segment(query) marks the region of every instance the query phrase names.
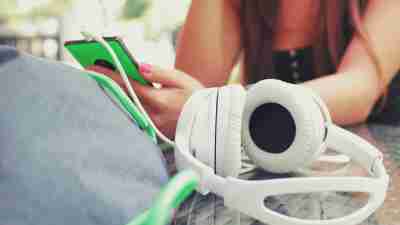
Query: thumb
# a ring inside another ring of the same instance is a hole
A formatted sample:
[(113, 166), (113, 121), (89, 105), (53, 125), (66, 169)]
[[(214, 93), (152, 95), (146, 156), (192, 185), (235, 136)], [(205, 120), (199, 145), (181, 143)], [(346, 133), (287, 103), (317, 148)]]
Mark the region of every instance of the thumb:
[(150, 82), (154, 83), (158, 83), (166, 87), (187, 88), (185, 87), (196, 85), (196, 86), (201, 84), (196, 80), (183, 72), (179, 71), (180, 70), (166, 69), (160, 68), (160, 67), (148, 64), (140, 64), (139, 69), (144, 78), (145, 79)]

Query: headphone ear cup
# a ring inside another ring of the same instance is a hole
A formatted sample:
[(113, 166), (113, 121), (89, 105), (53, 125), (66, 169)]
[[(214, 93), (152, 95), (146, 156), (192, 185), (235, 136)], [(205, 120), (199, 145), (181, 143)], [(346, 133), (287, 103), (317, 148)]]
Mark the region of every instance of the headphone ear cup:
[(323, 147), (325, 128), (325, 123), (323, 115), (320, 108), (316, 103), (311, 95), (300, 86), (295, 85), (272, 79), (268, 79), (257, 83), (248, 91), (243, 114), (243, 137), (244, 147), (248, 155), (256, 165), (270, 172), (281, 173), (293, 172), (301, 168), (309, 166), (319, 153)]
[(245, 102), (246, 92), (241, 85), (230, 85), (219, 88), (218, 101), (216, 136), (216, 172), (220, 175), (225, 176), (238, 177), (241, 167), (241, 125), (243, 109)]

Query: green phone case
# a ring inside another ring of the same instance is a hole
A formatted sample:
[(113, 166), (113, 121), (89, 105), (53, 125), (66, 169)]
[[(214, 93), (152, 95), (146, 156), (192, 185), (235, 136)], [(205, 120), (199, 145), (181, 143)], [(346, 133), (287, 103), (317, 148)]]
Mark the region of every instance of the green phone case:
[[(96, 60), (104, 60), (116, 67), (113, 60), (111, 56), (103, 46), (99, 43), (95, 41), (90, 41), (81, 40), (77, 41), (70, 41), (65, 43), (65, 47), (80, 64), (84, 68), (95, 64)], [(121, 40), (115, 37), (108, 37), (104, 38), (114, 51), (123, 67), (128, 76), (133, 79), (144, 85), (149, 84), (141, 75), (138, 70), (138, 64), (130, 54), (128, 50)]]

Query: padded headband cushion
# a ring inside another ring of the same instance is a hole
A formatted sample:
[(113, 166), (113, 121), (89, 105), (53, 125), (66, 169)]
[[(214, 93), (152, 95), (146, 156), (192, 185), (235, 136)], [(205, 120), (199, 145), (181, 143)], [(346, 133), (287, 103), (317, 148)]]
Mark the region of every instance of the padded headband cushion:
[(193, 98), (193, 102), (191, 106), (189, 111), (195, 115), (195, 119), (193, 127), (191, 128), (190, 147), (194, 156), (199, 160), (208, 166), (214, 169), (215, 161), (215, 154), (213, 153), (215, 148), (215, 125), (217, 95), (218, 93), (217, 88), (213, 88), (211, 89), (201, 90), (203, 98)]
[(244, 88), (238, 85), (232, 85), (216, 89), (209, 89), (209, 93), (205, 104), (198, 108), (195, 124), (193, 128), (193, 134), (191, 139), (192, 149), (196, 149), (196, 158), (213, 169), (215, 174), (222, 176), (231, 176), (236, 177), (239, 173), (241, 165), (240, 161), (241, 139), (241, 120), (243, 107), (245, 99), (245, 93)]
[[(177, 129), (177, 144), (182, 145), (181, 148), (188, 148), (193, 156), (206, 165), (213, 169), (213, 172), (221, 176), (229, 176), (236, 177), (239, 173), (241, 166), (241, 124), (242, 114), (246, 93), (243, 87), (238, 85), (230, 85), (218, 89), (212, 88), (199, 91), (189, 99), (190, 104), (185, 104)], [(185, 144), (180, 143), (181, 135), (189, 137), (188, 147), (184, 147)], [(189, 124), (183, 125), (183, 118), (190, 118), (194, 118), (193, 124)], [(190, 132), (190, 134), (182, 134), (182, 132)]]
[(324, 120), (320, 109), (311, 96), (299, 86), (290, 84), (277, 80), (264, 80), (256, 84), (248, 91), (243, 116), (243, 140), (245, 149), (252, 160), (259, 166), (271, 172), (283, 173), (295, 171), (298, 169), (309, 165), (315, 157), (315, 153), (321, 149), (322, 142), (324, 135)]
[(241, 166), (241, 124), (243, 108), (245, 103), (245, 99), (246, 93), (243, 87), (239, 85), (230, 85), (219, 88), (218, 95), (217, 111), (216, 135), (216, 150), (215, 154), (216, 162), (215, 166), (217, 174), (224, 176), (228, 176), (237, 177), (239, 174)]

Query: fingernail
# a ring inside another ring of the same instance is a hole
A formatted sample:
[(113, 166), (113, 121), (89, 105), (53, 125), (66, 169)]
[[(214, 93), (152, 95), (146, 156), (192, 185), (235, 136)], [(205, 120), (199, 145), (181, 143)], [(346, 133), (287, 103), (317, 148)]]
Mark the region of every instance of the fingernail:
[(139, 65), (139, 69), (140, 73), (144, 74), (148, 74), (151, 73), (152, 69), (152, 66), (149, 64), (143, 63)]

